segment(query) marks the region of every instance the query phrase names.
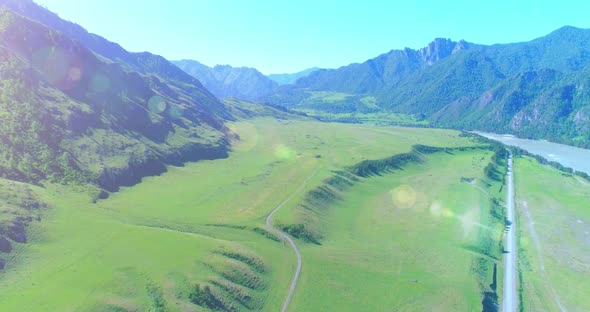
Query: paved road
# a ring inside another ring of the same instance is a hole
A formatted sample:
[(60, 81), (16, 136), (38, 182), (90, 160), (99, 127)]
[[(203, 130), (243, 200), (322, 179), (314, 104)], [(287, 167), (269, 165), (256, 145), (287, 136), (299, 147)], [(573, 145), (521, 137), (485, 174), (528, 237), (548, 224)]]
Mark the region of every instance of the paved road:
[(300, 275), (302, 264), (302, 260), (301, 255), (295, 243), (287, 234), (276, 228), (270, 223), (274, 214), (294, 197), (299, 193), (303, 191), (307, 183), (317, 172), (317, 170), (305, 179), (305, 180), (289, 197), (282, 202), (273, 210), (269, 214), (266, 219), (266, 225), (282, 239), (287, 241), (290, 245), (295, 253), (297, 258), (297, 267), (286, 298), (281, 309), (281, 312), (286, 312), (290, 303)]
[(518, 304), (517, 300), (516, 281), (516, 250), (514, 212), (514, 192), (513, 169), (513, 161), (511, 153), (508, 160), (506, 208), (507, 215), (506, 217), (508, 222), (506, 240), (504, 250), (504, 273), (502, 309), (503, 312), (516, 312)]

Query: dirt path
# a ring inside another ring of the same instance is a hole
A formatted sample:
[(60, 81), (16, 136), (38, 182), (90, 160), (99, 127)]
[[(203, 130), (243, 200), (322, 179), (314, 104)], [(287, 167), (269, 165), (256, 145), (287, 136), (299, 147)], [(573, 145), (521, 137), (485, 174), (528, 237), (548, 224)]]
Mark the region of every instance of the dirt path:
[(281, 309), (281, 312), (286, 312), (291, 300), (299, 278), (302, 266), (302, 260), (301, 255), (294, 241), (285, 233), (272, 225), (271, 221), (274, 214), (291, 200), (298, 194), (303, 191), (308, 181), (316, 174), (319, 169), (316, 169), (313, 173), (306, 178), (303, 182), (291, 195), (278, 205), (275, 209), (270, 212), (265, 221), (266, 225), (270, 229), (275, 233), (282, 239), (288, 242), (295, 253), (297, 258), (297, 267), (289, 289), (289, 291)]
[(580, 183), (586, 186), (589, 186), (590, 184), (590, 183), (589, 183), (582, 178), (578, 176), (574, 176)]
[(541, 273), (546, 285), (549, 289), (551, 293), (552, 297), (556, 304), (562, 312), (566, 312), (567, 310), (562, 304), (545, 270), (544, 260), (543, 259), (540, 241), (537, 235), (536, 231), (534, 227), (534, 220), (528, 208), (528, 204), (525, 200), (521, 200), (520, 203), (523, 209), (524, 214), (527, 219), (530, 233), (534, 243), (537, 253), (540, 269)]
[(504, 250), (504, 273), (502, 309), (503, 312), (516, 312), (518, 307), (516, 281), (516, 250), (514, 212), (514, 192), (513, 169), (513, 159), (511, 153), (508, 160), (507, 181), (506, 210), (507, 232)]

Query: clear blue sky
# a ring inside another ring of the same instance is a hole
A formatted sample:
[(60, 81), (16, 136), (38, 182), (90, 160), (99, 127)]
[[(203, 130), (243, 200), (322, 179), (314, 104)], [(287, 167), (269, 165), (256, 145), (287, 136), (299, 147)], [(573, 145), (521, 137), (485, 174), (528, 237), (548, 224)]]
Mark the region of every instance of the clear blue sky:
[(485, 44), (526, 41), (546, 34), (564, 25), (590, 29), (590, 1), (552, 0), (521, 1), (515, 0), (471, 1), (347, 0), (167, 0), (163, 1), (117, 0), (34, 0), (68, 20), (78, 23), (87, 29), (121, 45), (131, 51), (149, 51), (172, 60), (185, 58), (198, 60), (208, 65), (223, 64), (254, 67), (266, 74), (298, 71), (313, 66), (332, 68), (363, 61), (393, 49), (424, 47), (436, 36)]

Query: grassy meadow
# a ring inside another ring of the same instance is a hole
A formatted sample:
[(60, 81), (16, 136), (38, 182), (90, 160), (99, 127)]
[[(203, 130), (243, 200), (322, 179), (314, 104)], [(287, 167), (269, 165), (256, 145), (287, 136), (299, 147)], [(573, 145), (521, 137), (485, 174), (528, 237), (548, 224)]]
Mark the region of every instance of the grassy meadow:
[(369, 125), (382, 126), (411, 125), (409, 126), (428, 126), (430, 122), (423, 120), (418, 120), (414, 115), (398, 113), (393, 113), (378, 111), (380, 112), (366, 112), (368, 113), (356, 112), (338, 113), (324, 112), (319, 110), (309, 109), (298, 109), (297, 111), (302, 112), (319, 119), (320, 120), (328, 122), (356, 123)]
[[(481, 310), (481, 292), (477, 282), (492, 283), (492, 263), (502, 264), (497, 259), (501, 251), (495, 246), (485, 252), (479, 253), (481, 235), (499, 240), (503, 229), (501, 220), (491, 220), (489, 194), (501, 194), (497, 183), (487, 187), (482, 183), (483, 168), (489, 163), (491, 151), (475, 150), (451, 154), (439, 153), (428, 156), (424, 163), (408, 165), (401, 171), (368, 178), (341, 195), (334, 204), (324, 208), (321, 217), (325, 233), (320, 245), (306, 244), (303, 249), (304, 273), (293, 304), (293, 311), (329, 310), (346, 311), (432, 311), (470, 311)], [(476, 262), (481, 259), (490, 260), (485, 267), (478, 267)], [(476, 179), (473, 184), (460, 181), (462, 177)]]
[(515, 160), (515, 183), (519, 233), (519, 266), (521, 270), (521, 298), (523, 305), (523, 311), (590, 311), (590, 303), (587, 299), (587, 295), (590, 291), (590, 251), (590, 190), (590, 183), (580, 178), (565, 174), (551, 167), (541, 165), (531, 158), (526, 157)]
[[(6, 256), (6, 269), (0, 273), (0, 311), (204, 311), (206, 305), (231, 311), (276, 311), (284, 300), (295, 266), (293, 251), (265, 232), (264, 219), (272, 209), (291, 194), (311, 175), (306, 191), (316, 188), (334, 172), (368, 159), (378, 159), (410, 151), (413, 144), (447, 147), (473, 146), (478, 144), (454, 131), (429, 129), (383, 128), (360, 125), (331, 124), (302, 120), (267, 119), (241, 120), (229, 125), (241, 139), (235, 142), (229, 158), (187, 164), (183, 167), (172, 167), (160, 176), (144, 178), (142, 183), (124, 189), (93, 205), (85, 187), (49, 185), (33, 190), (47, 205), (41, 221), (32, 223), (28, 230), (29, 244), (15, 244), (13, 252)], [(417, 304), (435, 304), (441, 307), (476, 307), (481, 300), (478, 276), (474, 259), (485, 257), (474, 250), (481, 231), (487, 231), (489, 202), (486, 192), (497, 192), (497, 182), (486, 186), (479, 181), (491, 153), (483, 148), (450, 154), (440, 153), (429, 155), (424, 163), (411, 165), (403, 170), (364, 179), (323, 210), (318, 224), (324, 233), (320, 246), (297, 240), (303, 255), (303, 272), (290, 311), (320, 310), (338, 306), (342, 310), (358, 310), (368, 306), (377, 310), (406, 309)], [(276, 224), (293, 224), (301, 220), (303, 192), (280, 210), (275, 219)], [(393, 193), (404, 206), (408, 200), (405, 191), (415, 195), (415, 203), (406, 210), (391, 204)], [(477, 178), (474, 184), (459, 182), (463, 176)], [(442, 286), (448, 290), (437, 295), (429, 295)], [(202, 302), (196, 306), (191, 300)]]

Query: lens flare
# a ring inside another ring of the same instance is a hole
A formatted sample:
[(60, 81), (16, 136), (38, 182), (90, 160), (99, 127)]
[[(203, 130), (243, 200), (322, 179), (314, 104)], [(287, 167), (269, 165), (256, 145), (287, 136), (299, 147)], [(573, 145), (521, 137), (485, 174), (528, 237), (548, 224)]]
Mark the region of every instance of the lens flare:
[(55, 47), (45, 47), (33, 52), (31, 60), (32, 67), (39, 71), (42, 78), (50, 84), (62, 90), (70, 90), (77, 86), (83, 75), (83, 69), (82, 64), (78, 58), (66, 52), (62, 49)]
[(248, 151), (252, 149), (257, 146), (259, 138), (258, 130), (253, 124), (247, 123), (241, 123), (239, 126), (235, 125), (230, 126), (230, 130), (235, 133), (239, 136), (239, 142), (236, 146), (236, 148), (242, 151)]
[(431, 204), (430, 208), (430, 212), (432, 216), (438, 217), (442, 216), (443, 212), (442, 203), (439, 201), (435, 201)]
[(275, 156), (280, 159), (283, 160), (287, 160), (292, 159), (296, 157), (296, 154), (294, 150), (287, 146), (282, 144), (279, 144), (275, 146)]
[(411, 186), (407, 185), (401, 185), (391, 191), (392, 200), (394, 205), (399, 208), (404, 209), (412, 208), (416, 204), (417, 198), (417, 193)]
[(153, 96), (149, 99), (148, 104), (148, 109), (152, 112), (158, 114), (159, 114), (165, 111), (167, 107), (167, 103), (166, 102), (162, 97), (158, 96)]
[(443, 208), (442, 212), (442, 216), (445, 217), (449, 218), (454, 216), (454, 214), (452, 210), (448, 208)]
[(474, 231), (479, 225), (479, 215), (478, 210), (474, 209), (470, 209), (463, 214), (458, 217), (458, 218), (461, 223), (462, 228), (463, 232), (463, 238), (466, 239), (466, 238), (471, 236), (475, 233)]
[(70, 68), (68, 73), (67, 80), (74, 82), (79, 82), (82, 77), (82, 69), (78, 67), (73, 67), (71, 68)]
[(183, 112), (182, 109), (175, 105), (171, 105), (168, 111), (168, 116), (172, 119), (179, 119), (183, 116)]
[(101, 74), (96, 74), (92, 76), (89, 87), (90, 90), (96, 93), (102, 93), (106, 91), (110, 88), (111, 84), (110, 80), (105, 75)]

